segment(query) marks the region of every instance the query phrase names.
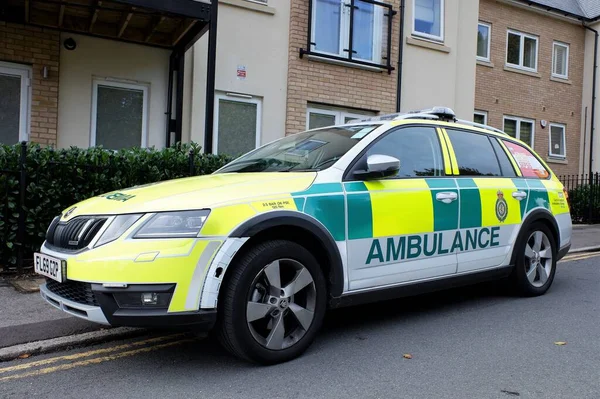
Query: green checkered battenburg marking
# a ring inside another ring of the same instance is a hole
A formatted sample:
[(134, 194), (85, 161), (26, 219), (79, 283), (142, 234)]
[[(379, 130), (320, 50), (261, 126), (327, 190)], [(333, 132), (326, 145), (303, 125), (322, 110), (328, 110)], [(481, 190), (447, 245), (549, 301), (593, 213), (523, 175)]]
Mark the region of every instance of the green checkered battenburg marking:
[(462, 229), (478, 227), (482, 226), (482, 213), (481, 198), (478, 186), (476, 184), (473, 179), (463, 178), (457, 180), (460, 191), (460, 228)]
[(436, 199), (437, 194), (443, 192), (455, 192), (458, 196), (458, 191), (455, 179), (453, 179), (435, 178), (437, 179), (424, 179), (431, 190), (434, 216), (434, 231), (454, 230), (458, 228), (459, 202), (458, 200), (447, 204)]
[(527, 179), (526, 182), (529, 188), (529, 192), (527, 206), (527, 212), (540, 207), (550, 209), (549, 198), (548, 193), (546, 188), (541, 181), (532, 179)]
[(341, 183), (326, 183), (322, 184), (314, 184), (307, 190), (300, 192), (292, 193), (296, 206), (301, 209), (298, 205), (301, 200), (303, 203), (303, 212), (315, 218), (325, 226), (333, 236), (334, 240), (339, 241), (345, 240), (345, 211), (343, 189)]
[(348, 183), (344, 186), (347, 193), (348, 215), (348, 240), (356, 239), (369, 238), (373, 237), (373, 217), (370, 193), (364, 183), (360, 182), (356, 183)]

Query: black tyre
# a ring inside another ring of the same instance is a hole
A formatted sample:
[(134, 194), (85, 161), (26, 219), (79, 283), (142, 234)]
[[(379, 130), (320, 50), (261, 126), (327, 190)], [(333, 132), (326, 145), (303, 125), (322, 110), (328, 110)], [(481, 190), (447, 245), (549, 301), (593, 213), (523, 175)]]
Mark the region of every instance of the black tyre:
[(315, 257), (305, 248), (293, 242), (282, 240), (274, 240), (261, 243), (250, 249), (232, 264), (218, 305), (219, 309), (218, 333), (219, 339), (225, 348), (238, 357), (262, 364), (275, 364), (291, 360), (299, 356), (310, 346), (321, 327), (325, 313), (327, 289), (322, 271)]
[(556, 243), (553, 232), (543, 223), (532, 223), (521, 235), (515, 247), (516, 255), (516, 263), (511, 278), (514, 287), (518, 294), (525, 296), (537, 296), (545, 294), (552, 284), (556, 272), (557, 252)]

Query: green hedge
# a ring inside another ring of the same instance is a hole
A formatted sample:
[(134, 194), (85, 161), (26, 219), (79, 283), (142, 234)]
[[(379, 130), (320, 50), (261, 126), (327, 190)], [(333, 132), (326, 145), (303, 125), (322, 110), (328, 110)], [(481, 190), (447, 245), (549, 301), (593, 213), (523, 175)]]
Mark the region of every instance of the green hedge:
[[(65, 208), (84, 199), (104, 193), (137, 185), (196, 175), (210, 174), (228, 162), (229, 157), (203, 154), (199, 145), (193, 144), (181, 144), (165, 149), (143, 149), (139, 148), (116, 151), (95, 148), (83, 149), (79, 148), (61, 149), (43, 148), (38, 145), (28, 145), (26, 155), (26, 184), (24, 214), (25, 218), (25, 238), (23, 244), (23, 254), (26, 261), (30, 259), (33, 252), (39, 249), (50, 221)], [(21, 144), (12, 146), (0, 145), (0, 266), (15, 266), (17, 262), (17, 236), (19, 212), (19, 179)]]
[[(569, 190), (569, 200), (571, 215), (574, 222), (581, 222), (588, 221), (590, 214), (590, 195), (592, 195), (592, 217), (596, 218), (600, 217), (600, 186), (585, 184)], [(593, 220), (589, 222), (596, 222)]]

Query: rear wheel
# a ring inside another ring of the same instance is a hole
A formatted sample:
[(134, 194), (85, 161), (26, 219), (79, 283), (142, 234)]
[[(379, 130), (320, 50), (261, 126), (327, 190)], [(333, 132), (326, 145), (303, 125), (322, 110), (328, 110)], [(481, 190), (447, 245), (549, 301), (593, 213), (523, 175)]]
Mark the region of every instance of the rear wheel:
[(259, 244), (246, 253), (232, 265), (231, 275), (223, 289), (225, 290), (219, 304), (219, 338), (223, 345), (236, 356), (259, 363), (268, 364), (278, 363), (293, 359), (301, 354), (310, 346), (322, 324), (326, 305), (326, 290), (325, 279), (317, 261), (307, 249), (293, 242), (281, 240), (275, 240)]
[(517, 253), (515, 269), (513, 272), (513, 281), (515, 287), (520, 294), (527, 296), (536, 296), (544, 294), (551, 286), (556, 272), (557, 250), (555, 240), (553, 234), (547, 226), (541, 223), (534, 223), (527, 230), (523, 236), (525, 239), (518, 243), (515, 249)]

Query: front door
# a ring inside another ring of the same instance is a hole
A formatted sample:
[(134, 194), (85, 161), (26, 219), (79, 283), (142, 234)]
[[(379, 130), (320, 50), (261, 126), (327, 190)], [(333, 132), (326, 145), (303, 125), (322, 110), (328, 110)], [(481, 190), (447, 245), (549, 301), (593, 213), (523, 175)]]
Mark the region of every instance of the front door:
[(29, 83), (30, 71), (28, 67), (0, 62), (0, 143), (5, 144), (15, 144), (20, 141), (27, 140), (28, 135), (29, 105), (30, 107), (29, 92)]
[[(350, 291), (383, 286), (447, 275), (456, 274), (457, 256), (451, 250), (454, 233), (458, 227), (458, 190), (454, 179), (444, 177), (445, 165), (437, 132), (434, 127), (408, 126), (392, 130), (371, 145), (352, 168), (344, 185), (347, 198), (347, 228), (348, 278)], [(400, 159), (400, 171), (396, 176), (380, 180), (358, 181), (352, 178), (352, 170), (365, 170), (367, 157), (376, 154), (388, 155)]]

